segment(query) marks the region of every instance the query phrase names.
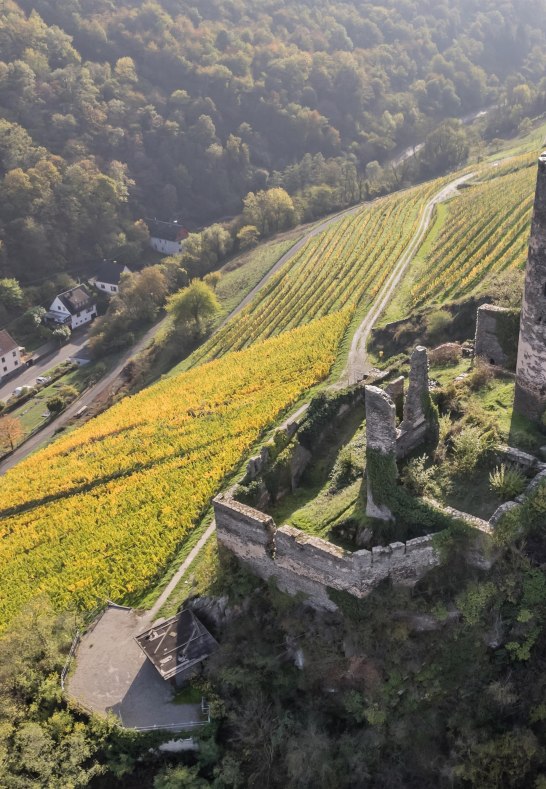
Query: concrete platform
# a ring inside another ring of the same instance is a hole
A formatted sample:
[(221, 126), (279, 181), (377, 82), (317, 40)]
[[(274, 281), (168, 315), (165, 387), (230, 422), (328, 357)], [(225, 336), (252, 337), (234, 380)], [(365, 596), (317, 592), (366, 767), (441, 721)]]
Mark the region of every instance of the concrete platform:
[(67, 693), (86, 708), (96, 713), (116, 715), (123, 726), (130, 728), (166, 728), (170, 730), (182, 730), (194, 728), (205, 722), (200, 705), (174, 704), (172, 685), (162, 679), (137, 645), (134, 637), (149, 626), (149, 622), (145, 617), (139, 618), (134, 611), (110, 606), (90, 630), (83, 636), (76, 652), (74, 663), (67, 682)]

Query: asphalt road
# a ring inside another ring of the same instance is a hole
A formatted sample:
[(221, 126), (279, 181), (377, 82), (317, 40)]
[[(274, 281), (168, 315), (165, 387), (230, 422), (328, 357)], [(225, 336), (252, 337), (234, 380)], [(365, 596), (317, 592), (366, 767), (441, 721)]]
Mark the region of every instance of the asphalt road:
[(50, 440), (58, 429), (69, 421), (84, 406), (88, 406), (98, 397), (110, 388), (118, 377), (128, 360), (143, 350), (160, 329), (167, 318), (163, 319), (149, 329), (143, 337), (133, 346), (126, 351), (113, 369), (94, 386), (88, 389), (78, 398), (55, 420), (34, 436), (20, 446), (16, 451), (0, 464), (0, 474), (3, 474), (42, 445)]
[(16, 387), (27, 385), (34, 385), (36, 377), (42, 375), (47, 371), (67, 360), (83, 347), (86, 343), (88, 338), (88, 328), (82, 328), (74, 331), (70, 338), (69, 342), (57, 349), (54, 349), (33, 365), (29, 367), (22, 367), (19, 374), (0, 386), (0, 400), (6, 400), (13, 392)]

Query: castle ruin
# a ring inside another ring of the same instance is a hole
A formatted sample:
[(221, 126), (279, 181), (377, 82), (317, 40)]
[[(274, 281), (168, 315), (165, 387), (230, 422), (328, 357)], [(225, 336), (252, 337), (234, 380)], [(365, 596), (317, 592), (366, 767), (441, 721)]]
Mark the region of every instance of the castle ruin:
[(524, 289), (518, 350), (516, 388), (514, 408), (517, 412), (534, 420), (539, 419), (546, 408), (546, 151), (538, 159), (538, 173)]

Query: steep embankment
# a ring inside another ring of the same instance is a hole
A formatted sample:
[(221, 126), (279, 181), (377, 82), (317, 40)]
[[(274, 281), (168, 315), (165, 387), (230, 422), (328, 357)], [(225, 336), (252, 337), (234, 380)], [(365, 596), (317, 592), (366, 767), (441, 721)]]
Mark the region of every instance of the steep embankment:
[[(0, 581), (1, 621), (5, 622), (28, 599), (38, 592), (47, 592), (59, 605), (74, 602), (86, 608), (107, 596), (121, 601), (144, 591), (192, 529), (211, 496), (268, 425), (314, 383), (327, 376), (352, 315), (364, 315), (349, 358), (362, 356), (362, 340), (405, 272), (424, 235), (435, 203), (449, 194), (445, 190), (469, 175), (447, 182), (433, 182), (362, 207), (306, 241), (288, 264), (271, 277), (263, 292), (226, 325), (201, 351), (201, 365), (175, 376), (133, 397), (27, 460), (0, 481), (3, 505), (3, 538), (0, 550), (3, 573)], [(224, 357), (206, 364), (207, 354)], [(252, 346), (237, 354), (229, 351), (245, 345)]]
[(90, 609), (106, 596), (119, 601), (144, 590), (191, 529), (225, 477), (269, 425), (307, 389), (327, 376), (350, 315), (346, 310), (266, 342), (165, 381), (123, 402), (29, 459), (2, 479), (2, 523), (0, 547), (0, 627), (30, 598), (39, 593), (48, 593), (57, 605), (75, 604)]

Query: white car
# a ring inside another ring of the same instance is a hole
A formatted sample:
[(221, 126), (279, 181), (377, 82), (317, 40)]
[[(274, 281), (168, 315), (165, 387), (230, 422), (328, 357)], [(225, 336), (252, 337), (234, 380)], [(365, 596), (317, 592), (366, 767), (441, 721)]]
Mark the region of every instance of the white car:
[(50, 377), (46, 376), (40, 376), (36, 378), (36, 384), (43, 384), (48, 383), (51, 379)]

